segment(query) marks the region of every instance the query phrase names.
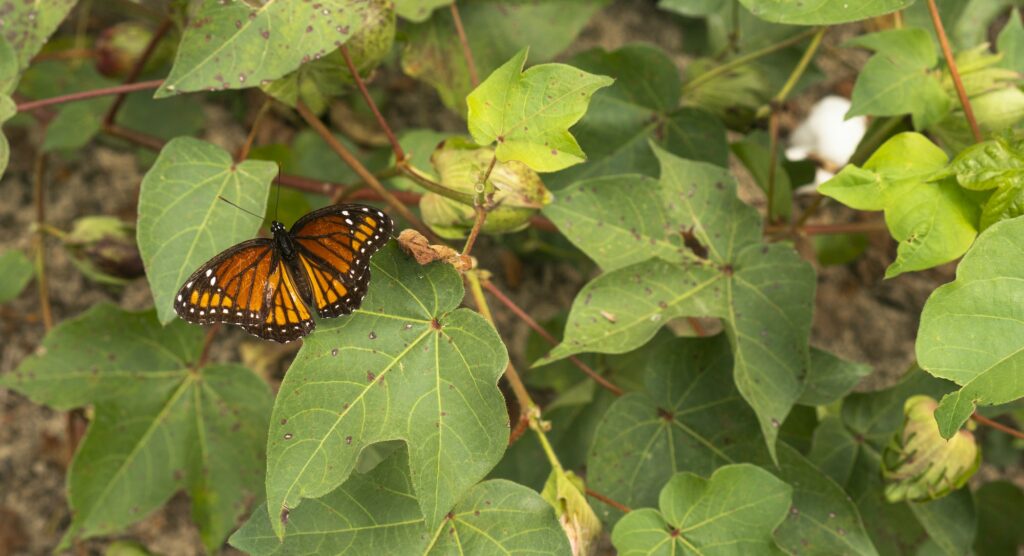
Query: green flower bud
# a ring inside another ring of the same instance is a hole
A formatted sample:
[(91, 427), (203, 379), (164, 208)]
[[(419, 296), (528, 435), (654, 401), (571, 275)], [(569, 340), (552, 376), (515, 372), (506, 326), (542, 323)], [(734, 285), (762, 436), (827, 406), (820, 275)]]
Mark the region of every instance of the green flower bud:
[(99, 283), (121, 285), (128, 280), (142, 276), (144, 269), (135, 239), (135, 230), (133, 226), (117, 218), (105, 216), (89, 216), (76, 220), (71, 231), (62, 238), (62, 242), (71, 256), (72, 261), (87, 278)]
[(904, 405), (905, 420), (902, 431), (897, 434), (883, 452), (882, 463), (886, 499), (891, 502), (910, 501), (925, 501), (939, 498), (964, 485), (977, 469), (980, 461), (980, 452), (973, 434), (966, 430), (961, 430), (948, 441), (941, 436), (933, 414), (938, 404), (932, 397), (918, 395), (907, 399)]
[[(490, 211), (481, 232), (492, 234), (512, 232), (525, 228), (536, 211), (551, 202), (551, 195), (536, 172), (519, 161), (496, 162), (483, 188), (478, 187), (494, 156), (494, 148), (483, 148), (463, 138), (447, 139), (436, 148), (430, 160), (440, 178), (440, 183), (449, 189), (470, 198), (483, 194), (485, 207)], [(464, 237), (473, 226), (476, 214), (472, 205), (450, 199), (435, 193), (428, 193), (421, 198), (420, 207), (425, 222), (440, 236), (451, 239)]]
[(571, 471), (564, 472), (553, 470), (546, 483), (541, 496), (553, 506), (557, 517), (570, 542), (573, 555), (584, 556), (594, 554), (599, 542), (601, 531), (601, 522), (586, 500), (584, 482)]

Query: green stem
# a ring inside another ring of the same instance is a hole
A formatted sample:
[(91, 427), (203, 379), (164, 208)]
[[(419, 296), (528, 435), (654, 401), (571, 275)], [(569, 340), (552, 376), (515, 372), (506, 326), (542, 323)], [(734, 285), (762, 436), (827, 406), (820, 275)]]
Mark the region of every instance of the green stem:
[(684, 94), (692, 91), (707, 82), (738, 67), (765, 56), (784, 49), (803, 41), (817, 33), (819, 29), (811, 29), (787, 39), (741, 56), (739, 56), (696, 77), (683, 86)]
[(416, 168), (410, 165), (403, 165), (399, 167), (403, 174), (411, 179), (420, 186), (429, 191), (470, 206), (474, 206), (475, 196), (471, 194), (465, 193), (451, 189), (444, 185), (432, 180)]

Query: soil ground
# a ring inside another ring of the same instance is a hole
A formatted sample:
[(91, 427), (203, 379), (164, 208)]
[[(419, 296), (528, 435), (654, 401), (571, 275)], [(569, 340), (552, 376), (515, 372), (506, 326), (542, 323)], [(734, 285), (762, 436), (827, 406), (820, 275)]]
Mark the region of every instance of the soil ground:
[[(930, 291), (952, 278), (952, 266), (883, 281), (882, 274), (895, 249), (886, 235), (874, 235), (865, 256), (849, 265), (820, 268), (813, 343), (850, 359), (873, 365), (874, 372), (860, 388), (874, 388), (893, 383), (912, 363), (918, 315)], [(64, 478), (69, 457), (65, 414), (36, 405), (17, 394), (0, 389), (0, 554), (44, 554), (51, 551), (70, 520), (65, 497)], [(104, 214), (132, 218), (142, 174), (133, 151), (121, 151), (96, 141), (71, 159), (52, 156), (46, 165), (46, 219), (49, 224), (66, 230), (77, 216)], [(610, 50), (635, 40), (654, 41), (669, 52), (677, 52), (683, 40), (681, 29), (650, 4), (622, 0), (608, 8), (585, 29), (571, 53), (598, 45)], [(45, 255), (54, 318), (57, 322), (80, 313), (101, 300), (132, 309), (148, 307), (151, 301), (145, 280), (136, 280), (123, 289), (104, 288), (84, 279), (60, 247), (50, 241)], [(34, 215), (31, 178), (38, 136), (17, 129), (11, 138), (13, 152), (10, 166), (0, 183), (0, 251), (15, 248), (30, 252)], [(511, 292), (516, 301), (541, 321), (565, 310), (586, 277), (569, 265), (531, 266), (529, 260), (521, 260), (521, 275)], [(157, 554), (182, 555), (202, 553), (199, 539), (189, 517), (188, 499), (179, 494), (165, 507), (132, 528), (123, 538), (135, 539)], [(37, 289), (34, 282), (19, 298), (0, 307), (0, 373), (8, 372), (38, 345), (44, 334)], [(386, 116), (399, 127), (433, 127), (460, 132), (458, 120), (444, 115), (435, 93), (386, 71), (378, 79), (397, 85)], [(833, 59), (836, 48), (826, 48), (819, 62), (828, 78), (792, 102), (785, 123), (792, 126), (815, 99), (853, 79), (849, 61)], [(234, 150), (244, 140), (245, 128), (230, 119), (223, 109), (208, 107), (207, 139)], [(229, 359), (252, 353), (259, 345), (238, 331), (221, 332), (214, 358)], [(506, 335), (514, 357), (520, 359), (528, 330), (510, 316), (498, 313), (498, 328)], [(745, 197), (764, 204), (744, 169), (734, 163)], [(82, 554), (101, 554), (112, 538), (80, 542), (75, 551)], [(847, 221), (858, 216), (839, 207), (829, 207), (823, 218), (833, 221)], [(833, 46), (841, 42), (842, 30), (830, 33), (826, 41)], [(270, 125), (259, 141), (274, 141), (265, 135), (286, 127)], [(498, 261), (484, 261), (494, 269), (502, 268)], [(486, 252), (488, 238), (477, 252)], [(279, 374), (281, 364), (267, 373)]]

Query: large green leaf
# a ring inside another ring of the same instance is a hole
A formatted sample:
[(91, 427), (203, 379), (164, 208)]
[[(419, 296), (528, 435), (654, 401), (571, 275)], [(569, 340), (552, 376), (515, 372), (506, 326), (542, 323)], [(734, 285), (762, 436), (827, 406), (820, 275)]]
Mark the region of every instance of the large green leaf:
[[(673, 258), (685, 258), (681, 265), (654, 258), (606, 273), (587, 284), (574, 301), (562, 343), (540, 362), (544, 363), (583, 352), (624, 353), (648, 341), (666, 321), (679, 316), (707, 316), (723, 318), (734, 349), (736, 385), (757, 413), (769, 450), (774, 446), (779, 427), (800, 395), (808, 364), (808, 339), (815, 282), (813, 270), (789, 246), (760, 244), (760, 219), (755, 210), (736, 198), (735, 183), (724, 169), (709, 164), (679, 159), (655, 147), (662, 169), (660, 184), (665, 215), (665, 237), (687, 231), (693, 235), (686, 240), (693, 251), (680, 250)], [(583, 238), (603, 236), (601, 223), (581, 217), (565, 221), (560, 230), (599, 263), (610, 258), (599, 243)], [(642, 235), (634, 240), (635, 258), (663, 256), (665, 241), (652, 243)], [(638, 217), (620, 206), (621, 217), (636, 221)]]
[[(764, 466), (793, 487), (793, 509), (775, 534), (776, 541), (785, 549), (801, 553), (824, 554), (852, 553), (871, 554), (875, 552), (864, 530), (857, 511), (842, 489), (789, 445), (779, 442), (777, 467), (756, 435), (756, 416), (743, 402), (728, 376), (732, 363), (726, 339), (720, 337), (696, 340), (677, 340), (663, 345), (650, 359), (645, 393), (632, 393), (617, 399), (600, 423), (587, 461), (588, 483), (593, 489), (633, 508), (654, 506), (660, 488), (675, 472), (684, 471), (706, 475), (723, 464), (747, 462)], [(596, 508), (605, 521), (614, 521), (621, 514), (604, 505)]]
[(995, 189), (983, 207), (979, 226), (982, 231), (998, 221), (1024, 215), (1024, 143), (1002, 138), (973, 145), (962, 151), (952, 160), (946, 173), (956, 176), (958, 183), (966, 189), (979, 191)]
[(1021, 19), (1019, 11), (1011, 11), (1006, 25), (999, 34), (997, 41), (997, 50), (1002, 56), (998, 66), (1024, 73), (1024, 23)]
[(981, 486), (975, 493), (978, 516), (978, 529), (974, 546), (975, 553), (981, 556), (994, 556), (1012, 553), (1024, 544), (1024, 528), (1020, 527), (1019, 516), (1024, 515), (1024, 492), (1016, 485), (1008, 481), (992, 481)]
[(484, 146), (497, 142), (495, 153), (499, 161), (517, 160), (540, 172), (557, 171), (584, 161), (585, 155), (568, 129), (586, 113), (590, 98), (594, 92), (613, 83), (612, 78), (593, 74), (562, 64), (541, 64), (524, 71), (528, 49), (523, 49), (495, 71), (466, 98), (468, 109), (468, 128), (475, 141)]
[(212, 551), (219, 547), (251, 501), (263, 498), (259, 482), (263, 472), (265, 438), (272, 397), (267, 385), (247, 369), (234, 365), (196, 366), (202, 350), (202, 330), (177, 321), (164, 329), (153, 312), (129, 313), (103, 303), (80, 316), (63, 322), (47, 336), (38, 354), (25, 359), (14, 372), (0, 378), (0, 383), (59, 410), (95, 404), (95, 416), (68, 472), (69, 500), (74, 517), (61, 546), (76, 538), (115, 533), (140, 520), (167, 501), (176, 491), (186, 489), (192, 500), (192, 512), (205, 546)]
[(853, 2), (846, 0), (740, 0), (741, 3), (755, 15), (766, 20), (779, 23), (810, 25), (831, 25), (871, 18), (900, 10), (912, 4), (915, 0), (884, 0)]
[(756, 554), (781, 554), (772, 537), (772, 532), (784, 520), (790, 506), (792, 488), (767, 471), (749, 464), (736, 464), (720, 467), (707, 479), (692, 473), (680, 473), (673, 476), (661, 491), (659, 498), (660, 512), (652, 509), (640, 509), (632, 511), (619, 521), (612, 534), (612, 542), (621, 555), (671, 555), (677, 552), (709, 555)]
[(19, 250), (11, 249), (0, 254), (0, 268), (4, 269), (3, 274), (0, 278), (0, 303), (8, 302), (18, 296), (31, 279), (34, 273), (32, 263), (24, 253)]
[(257, 556), (276, 554), (457, 554), (503, 554), (524, 553), (560, 555), (569, 553), (568, 540), (559, 525), (550, 506), (536, 493), (520, 485), (501, 480), (488, 481), (472, 486), (439, 524), (428, 528), (416, 502), (416, 493), (404, 450), (399, 450), (366, 474), (354, 474), (336, 490), (293, 511), (289, 516), (284, 541), (279, 540), (267, 519), (267, 514), (260, 508), (230, 540), (235, 547)]
[(268, 446), (267, 496), (269, 513), (278, 536), (284, 533), (284, 518), (306, 498), (317, 498), (337, 488), (350, 474), (362, 449), (377, 442), (400, 439), (408, 443), (414, 488), (429, 529), (437, 527), (452, 506), (499, 461), (507, 443), (508, 421), (504, 400), (495, 384), (508, 363), (506, 350), (494, 329), (481, 316), (467, 309), (456, 309), (464, 295), (458, 273), (449, 265), (420, 266), (392, 245), (376, 255), (372, 262), (373, 279), (368, 298), (354, 315), (322, 324), (307, 339), (283, 381), (274, 408)]
[(908, 28), (881, 32), (858, 37), (848, 42), (846, 46), (859, 46), (876, 52), (859, 73), (851, 98), (852, 105), (848, 115), (894, 116), (911, 113), (915, 129), (921, 130), (936, 124), (948, 114), (953, 106), (938, 77), (929, 73), (938, 61), (934, 41), (924, 29)]
[(891, 235), (899, 244), (896, 259), (885, 272), (889, 279), (905, 272), (927, 269), (957, 258), (969, 248), (977, 233), (977, 207), (951, 179), (929, 181), (942, 172), (948, 161), (944, 152), (925, 137), (916, 133), (900, 133), (882, 145), (861, 168), (851, 165), (844, 168), (836, 177), (821, 185), (820, 192), (848, 206), (861, 210), (884, 210), (886, 223)]
[(808, 405), (827, 405), (842, 398), (852, 390), (862, 378), (871, 373), (871, 366), (848, 361), (824, 350), (812, 348), (810, 352), (810, 363), (808, 375), (805, 381), (805, 388), (797, 403)]
[(950, 380), (960, 385), (961, 389), (942, 398), (936, 416), (942, 436), (949, 439), (969, 417), (977, 405), (993, 405), (1011, 402), (1024, 396), (1024, 324), (1019, 317), (1017, 301), (1024, 292), (1021, 286), (1024, 270), (1018, 263), (1024, 252), (1024, 219), (1016, 218), (995, 224), (983, 233), (958, 266), (956, 280), (935, 290), (925, 304), (917, 337), (916, 350), (919, 364), (932, 375)]
[(261, 224), (260, 220), (218, 199), (223, 197), (256, 214), (264, 214), (270, 184), (277, 173), (276, 165), (267, 161), (248, 160), (235, 165), (230, 154), (216, 146), (193, 138), (176, 138), (165, 146), (154, 164), (144, 177), (140, 189), (137, 239), (159, 319), (164, 324), (174, 319), (174, 296), (194, 270), (221, 251), (237, 243), (254, 237)]
[(405, 19), (415, 22), (422, 22), (429, 18), (434, 10), (440, 7), (451, 4), (454, 0), (395, 0), (395, 8), (397, 15)]
[(39, 51), (75, 5), (78, 0), (29, 0), (20, 2), (11, 1), (5, 4), (2, 10), (3, 36), (16, 53), (19, 67), (22, 70), (29, 66), (31, 60)]
[(944, 555), (957, 556), (968, 554), (974, 542), (977, 525), (977, 519), (974, 501), (969, 488), (962, 488), (942, 498), (924, 503), (908, 503), (909, 507), (929, 536), (929, 542), (935, 544)]
[[(548, 61), (570, 45), (591, 16), (607, 4), (609, 0), (537, 0), (529, 2), (489, 0), (478, 0), (459, 4), (460, 14), (479, 77), (484, 78), (523, 48), (529, 46), (535, 62)], [(445, 105), (462, 115), (466, 114), (466, 98), (473, 87), (458, 36), (449, 10), (437, 10), (427, 22), (408, 28), (408, 41), (402, 55), (402, 66), (405, 73), (428, 83), (436, 89)]]
[(667, 54), (652, 45), (634, 44), (612, 51), (597, 49), (579, 54), (570, 60), (571, 65), (592, 73), (610, 76), (616, 80), (611, 86), (595, 93), (586, 116), (572, 129), (588, 159), (588, 163), (568, 168), (544, 179), (549, 186), (558, 187), (583, 179), (614, 174), (638, 173), (657, 177), (658, 163), (650, 146), (652, 139), (670, 152), (684, 158), (706, 161), (723, 167), (727, 165), (729, 152), (724, 124), (711, 113), (696, 107), (679, 107), (681, 85), (679, 71)]
[(304, 63), (322, 57), (348, 40), (361, 26), (361, 3), (353, 0), (325, 0), (315, 3), (272, 0), (259, 4), (213, 0), (201, 0), (190, 14), (190, 20), (184, 31), (175, 61), (170, 73), (156, 94), (157, 98), (180, 93), (204, 90), (237, 89), (257, 86), (290, 73)]

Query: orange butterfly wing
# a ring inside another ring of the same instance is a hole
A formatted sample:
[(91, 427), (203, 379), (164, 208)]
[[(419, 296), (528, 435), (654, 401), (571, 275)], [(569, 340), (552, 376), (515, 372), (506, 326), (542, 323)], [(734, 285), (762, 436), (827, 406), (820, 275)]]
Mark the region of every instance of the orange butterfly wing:
[(298, 251), (298, 268), (304, 273), (310, 287), (311, 301), (321, 317), (329, 318), (350, 313), (359, 307), (366, 293), (370, 277), (369, 261), (371, 256), (389, 240), (393, 227), (391, 219), (380, 210), (362, 205), (334, 205), (309, 213), (295, 223), (290, 232)]

